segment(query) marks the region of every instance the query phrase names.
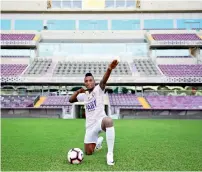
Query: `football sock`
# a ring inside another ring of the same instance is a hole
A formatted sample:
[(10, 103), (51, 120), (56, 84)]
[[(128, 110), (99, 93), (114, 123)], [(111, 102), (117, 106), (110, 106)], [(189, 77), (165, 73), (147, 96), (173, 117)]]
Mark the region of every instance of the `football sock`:
[(100, 136), (97, 141), (95, 149), (98, 148), (100, 148), (102, 145), (103, 138), (104, 137)]
[(108, 153), (113, 153), (114, 145), (115, 136), (115, 132), (114, 127), (108, 127), (110, 128), (106, 128), (106, 138), (108, 149)]

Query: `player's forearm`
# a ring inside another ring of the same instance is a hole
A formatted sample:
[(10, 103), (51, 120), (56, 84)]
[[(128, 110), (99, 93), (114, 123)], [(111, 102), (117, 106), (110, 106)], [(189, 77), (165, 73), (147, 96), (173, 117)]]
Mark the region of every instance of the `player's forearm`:
[(100, 86), (103, 90), (104, 89), (109, 77), (111, 73), (112, 69), (108, 67), (108, 68), (105, 74), (100, 82)]
[(102, 79), (103, 84), (106, 84), (108, 80), (112, 70), (109, 66), (105, 74)]
[(69, 102), (72, 103), (77, 102), (77, 97), (80, 92), (78, 91), (80, 90), (77, 91), (70, 97)]

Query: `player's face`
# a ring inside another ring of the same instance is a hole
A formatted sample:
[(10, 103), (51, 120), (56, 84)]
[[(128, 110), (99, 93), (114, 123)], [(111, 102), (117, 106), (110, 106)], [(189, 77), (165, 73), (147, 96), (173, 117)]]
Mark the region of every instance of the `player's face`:
[(95, 82), (93, 77), (91, 76), (87, 76), (86, 78), (85, 76), (84, 83), (87, 89), (93, 89), (95, 86)]

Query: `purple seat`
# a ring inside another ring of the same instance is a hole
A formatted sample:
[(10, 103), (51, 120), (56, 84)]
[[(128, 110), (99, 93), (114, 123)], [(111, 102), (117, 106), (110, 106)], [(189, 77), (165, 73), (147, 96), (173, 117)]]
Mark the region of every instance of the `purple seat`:
[(172, 41), (178, 40), (189, 41), (193, 41), (200, 40), (202, 39), (195, 34), (152, 34), (153, 39), (159, 41), (167, 40), (168, 42), (169, 40)]
[(14, 56), (5, 55), (1, 56), (1, 58), (30, 58), (30, 56)]
[(41, 106), (42, 107), (62, 107), (66, 110), (64, 111), (69, 113), (70, 113), (70, 112), (72, 108), (72, 104), (69, 103), (69, 97), (67, 96), (48, 96)]
[(202, 109), (202, 96), (146, 96), (145, 98), (149, 104), (150, 104), (151, 108), (156, 109)]
[(27, 65), (25, 64), (1, 64), (1, 76), (18, 76), (26, 69)]
[(131, 94), (109, 94), (109, 98), (110, 106), (113, 108), (111, 109), (122, 108), (128, 109), (138, 108), (142, 108), (142, 106), (135, 95)]
[(43, 101), (42, 107), (43, 105), (48, 106), (65, 106), (70, 105), (69, 101), (69, 97), (67, 96), (48, 96), (44, 102)]
[(164, 74), (165, 75), (171, 77), (202, 77), (202, 65), (200, 64), (196, 64), (198, 65), (158, 65), (161, 70)]
[(2, 97), (1, 102), (2, 107), (14, 107), (12, 108), (19, 107), (24, 107), (22, 108), (29, 107), (33, 107), (34, 105), (35, 99), (36, 101), (37, 96), (28, 96), (24, 97), (18, 96), (0, 96)]
[(2, 41), (7, 40), (29, 40), (29, 41), (33, 40), (33, 39), (35, 36), (35, 34), (1, 34), (1, 40), (4, 40)]
[(157, 58), (193, 58), (190, 56), (157, 56)]

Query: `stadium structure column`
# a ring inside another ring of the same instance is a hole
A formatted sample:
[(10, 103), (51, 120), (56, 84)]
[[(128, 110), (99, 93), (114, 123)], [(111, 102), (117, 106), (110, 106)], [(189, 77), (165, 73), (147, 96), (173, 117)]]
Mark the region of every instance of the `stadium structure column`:
[(43, 95), (43, 90), (44, 92), (43, 88), (43, 84), (42, 87), (42, 97)]
[(152, 55), (152, 51), (154, 50), (150, 49), (150, 45), (148, 43), (147, 47), (148, 51), (147, 50), (148, 54), (147, 52), (148, 57), (151, 57)]
[(35, 57), (39, 57), (39, 54), (38, 45), (34, 50)]

